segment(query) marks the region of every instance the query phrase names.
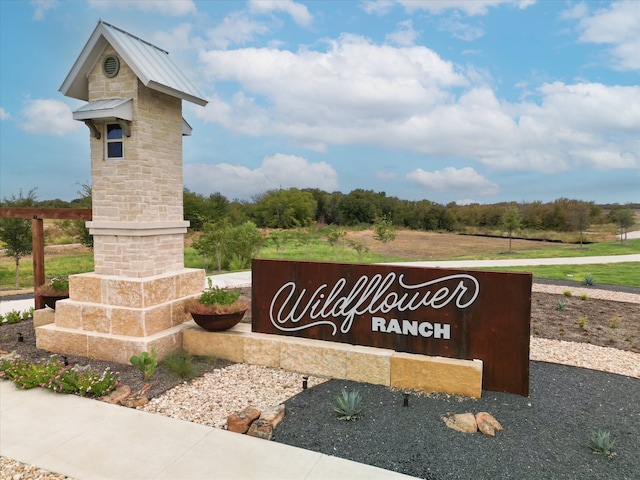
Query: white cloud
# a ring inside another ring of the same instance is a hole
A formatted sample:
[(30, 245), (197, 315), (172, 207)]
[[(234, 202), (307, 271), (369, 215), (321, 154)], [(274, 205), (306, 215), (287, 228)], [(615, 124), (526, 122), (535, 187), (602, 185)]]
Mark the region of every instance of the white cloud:
[(473, 41), (483, 36), (484, 34), (484, 29), (478, 26), (474, 26), (467, 22), (460, 21), (460, 15), (454, 14), (450, 17), (442, 19), (439, 23), (440, 30), (450, 32), (453, 37), (465, 41)]
[(7, 120), (11, 118), (11, 116), (4, 108), (0, 107), (0, 120)]
[(327, 191), (333, 191), (337, 189), (338, 179), (336, 171), (326, 162), (313, 163), (301, 157), (279, 153), (263, 159), (261, 166), (253, 170), (241, 165), (234, 165), (223, 163), (213, 165), (203, 164), (185, 164), (184, 169), (185, 186), (195, 191), (219, 192), (229, 198), (249, 199), (255, 195), (277, 188), (316, 188)]
[(200, 109), (196, 114), (207, 122), (217, 123), (231, 130), (254, 136), (284, 136), (300, 145), (322, 152), (332, 145), (369, 145), (416, 152), (432, 157), (465, 159), (496, 168), (551, 172), (597, 164), (604, 168), (636, 168), (639, 164), (640, 86), (611, 86), (595, 83), (547, 83), (532, 89), (522, 103), (510, 103), (497, 98), (487, 74), (472, 67), (462, 70), (423, 46), (401, 47), (377, 45), (361, 37), (343, 34), (322, 51), (303, 49), (296, 52), (264, 48), (204, 51), (200, 58), (206, 81), (223, 81), (238, 88), (233, 94), (218, 94), (205, 109)]
[(22, 109), (21, 114), (22, 119), (19, 124), (19, 128), (29, 133), (43, 135), (51, 135), (62, 136), (82, 128), (83, 124), (72, 119), (72, 112), (68, 105), (60, 101), (53, 99), (37, 99), (35, 100), (29, 100), (26, 106)]
[(361, 0), (361, 8), (368, 14), (375, 14), (381, 16), (386, 15), (396, 4), (396, 0)]
[(261, 132), (288, 134), (303, 142), (352, 143), (358, 137), (378, 135), (377, 129), (385, 126), (387, 122), (400, 122), (408, 120), (418, 110), (428, 110), (450, 96), (442, 87), (466, 86), (467, 80), (456, 69), (452, 63), (444, 61), (430, 49), (423, 47), (398, 48), (375, 45), (360, 37), (348, 35), (330, 43), (327, 52), (302, 50), (297, 53), (273, 49), (245, 49), (225, 51), (215, 50), (202, 53), (201, 59), (206, 77), (212, 81), (237, 81), (244, 91), (226, 102), (226, 111), (234, 112), (228, 119), (228, 126), (246, 132), (248, 122), (255, 124), (258, 117)]
[(496, 7), (502, 4), (514, 4), (521, 8), (525, 8), (534, 3), (533, 1), (529, 0), (516, 1), (512, 0), (396, 0), (409, 12), (413, 12), (419, 10), (425, 10), (433, 14), (440, 14), (448, 10), (455, 10), (463, 12), (468, 15), (485, 15), (491, 7)]
[(400, 46), (410, 46), (414, 45), (416, 40), (419, 36), (419, 34), (413, 27), (412, 20), (409, 20), (398, 23), (398, 29), (394, 32), (386, 35), (386, 39), (390, 42)]
[(88, 0), (89, 5), (97, 9), (106, 10), (113, 8), (122, 9), (134, 9), (146, 12), (151, 12), (174, 17), (197, 13), (197, 9), (195, 3), (191, 0), (119, 0), (115, 2), (111, 0)]
[(244, 44), (253, 41), (256, 35), (262, 35), (268, 33), (268, 27), (264, 24), (251, 19), (245, 13), (239, 12), (234, 12), (225, 17), (222, 23), (206, 32), (214, 47), (226, 49), (229, 45), (236, 44)]
[(39, 21), (44, 19), (45, 13), (49, 10), (55, 8), (59, 2), (56, 0), (33, 0), (29, 3), (35, 7), (33, 18)]
[(290, 15), (297, 25), (307, 26), (311, 24), (313, 17), (309, 12), (305, 5), (289, 0), (249, 0), (249, 8), (252, 13), (269, 13), (275, 11), (282, 11)]
[(194, 49), (198, 49), (204, 47), (205, 41), (193, 34), (193, 28), (192, 24), (186, 23), (181, 23), (171, 30), (165, 31), (159, 31), (154, 34), (154, 42), (162, 48), (166, 49), (170, 48), (172, 53)]
[(526, 8), (534, 4), (537, 0), (363, 0), (361, 3), (362, 9), (369, 14), (385, 15), (390, 12), (395, 5), (400, 4), (409, 14), (420, 10), (424, 10), (432, 14), (440, 14), (450, 11), (459, 11), (471, 16), (476, 15), (485, 15), (491, 7), (496, 7), (502, 4), (514, 5), (521, 9)]
[(491, 182), (470, 167), (458, 169), (451, 167), (447, 167), (441, 170), (430, 172), (421, 169), (417, 169), (405, 176), (409, 179), (412, 180), (430, 191), (451, 192), (456, 192), (463, 191), (468, 194), (483, 195), (492, 195), (497, 193), (501, 190), (497, 185)]
[(599, 9), (591, 15), (585, 5), (581, 4), (563, 13), (563, 18), (579, 20), (577, 28), (580, 33), (580, 42), (608, 45), (614, 68), (621, 70), (640, 70), (640, 42), (637, 35), (640, 30), (640, 10), (637, 0), (627, 0), (611, 3), (609, 8)]

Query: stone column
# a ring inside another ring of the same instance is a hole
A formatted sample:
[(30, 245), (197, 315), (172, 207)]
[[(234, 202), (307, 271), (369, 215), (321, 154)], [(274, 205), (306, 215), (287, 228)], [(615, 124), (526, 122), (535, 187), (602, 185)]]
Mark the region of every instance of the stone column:
[[(87, 224), (94, 239), (94, 272), (70, 276), (70, 298), (57, 303), (55, 323), (37, 328), (37, 347), (45, 350), (129, 364), (129, 357), (156, 346), (160, 357), (181, 347), (181, 325), (191, 317), (183, 309), (184, 300), (200, 293), (205, 285), (205, 273), (201, 269), (184, 269), (184, 237), (189, 223), (183, 220), (182, 141), (182, 99), (145, 87), (123, 60), (117, 77), (107, 78), (101, 68), (103, 56), (116, 54), (112, 47), (108, 47), (89, 76), (89, 100), (133, 98), (133, 119), (129, 124), (130, 136), (123, 136), (123, 158), (105, 158), (105, 133), (99, 138), (91, 138), (93, 220)], [(102, 131), (110, 120), (106, 119), (97, 124)]]

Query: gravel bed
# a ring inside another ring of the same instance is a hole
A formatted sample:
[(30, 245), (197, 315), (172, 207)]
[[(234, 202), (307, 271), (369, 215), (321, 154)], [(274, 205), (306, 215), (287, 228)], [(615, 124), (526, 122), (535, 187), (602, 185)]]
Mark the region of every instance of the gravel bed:
[[(532, 287), (533, 292), (557, 294), (563, 294), (567, 291), (571, 292), (572, 296), (576, 296), (585, 295), (589, 298), (631, 303), (640, 303), (640, 289), (633, 289), (617, 290), (571, 285), (561, 284), (563, 285), (551, 284), (534, 283)], [(637, 292), (633, 290), (638, 290)]]
[[(186, 382), (153, 399), (147, 405), (137, 408), (140, 410), (218, 428), (224, 428), (229, 415), (248, 406), (252, 406), (261, 410), (284, 403), (288, 399), (302, 392), (302, 375), (278, 369), (246, 364), (235, 364), (207, 373), (191, 382)], [(327, 379), (308, 376), (308, 388), (318, 385)]]

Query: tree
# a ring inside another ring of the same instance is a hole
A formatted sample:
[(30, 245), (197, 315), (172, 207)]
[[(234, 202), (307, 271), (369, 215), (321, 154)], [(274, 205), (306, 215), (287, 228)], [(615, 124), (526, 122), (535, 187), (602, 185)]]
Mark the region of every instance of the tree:
[(623, 241), (627, 236), (627, 231), (629, 227), (633, 226), (635, 222), (633, 210), (630, 208), (619, 207), (614, 209), (609, 213), (610, 217), (616, 225), (620, 230), (620, 235), (619, 233), (621, 244)]
[(218, 271), (222, 271), (224, 251), (230, 237), (231, 226), (228, 220), (224, 219), (215, 223), (206, 223), (203, 227), (203, 232), (197, 240), (193, 242), (192, 246), (199, 254), (205, 258), (205, 262), (209, 265), (211, 256), (215, 257)]
[[(14, 258), (15, 266), (15, 288), (19, 289), (20, 285), (19, 278), (19, 265), (20, 259), (32, 253), (32, 222), (30, 219), (14, 218), (0, 218), (0, 239), (5, 245), (7, 255)], [(24, 197), (21, 189), (17, 198), (14, 194), (2, 201), (2, 206), (7, 207), (33, 207), (35, 202), (36, 197), (35, 188), (30, 190)]]
[(357, 189), (352, 191), (347, 195), (340, 198), (337, 207), (338, 219), (340, 225), (350, 226), (362, 224), (370, 224), (375, 222), (376, 216), (382, 213), (379, 207), (379, 203), (380, 195), (370, 190)]
[(259, 251), (262, 246), (264, 239), (261, 233), (253, 222), (248, 221), (239, 226), (231, 228), (229, 235), (228, 244), (226, 252), (229, 256), (229, 262), (233, 261), (240, 268), (249, 268), (252, 259)]
[[(93, 248), (93, 237), (86, 226), (86, 220), (61, 220), (60, 225), (61, 229), (79, 241), (83, 245), (89, 248)], [(77, 192), (80, 197), (73, 201), (73, 205), (78, 208), (92, 208), (92, 187), (88, 184), (81, 184), (81, 190)]]
[(295, 188), (291, 188), (287, 190), (282, 189), (269, 191), (262, 195), (256, 198), (255, 205), (253, 211), (256, 222), (260, 227), (289, 229), (291, 228), (307, 226), (312, 223), (315, 217), (317, 204), (312, 193)]
[(339, 243), (346, 235), (346, 231), (335, 226), (331, 226), (326, 229), (325, 237), (326, 236), (328, 242), (332, 248), (333, 252), (334, 261), (337, 260), (337, 253), (336, 248)]
[(591, 210), (589, 204), (582, 202), (571, 206), (568, 213), (568, 219), (570, 226), (580, 231), (580, 248), (583, 249), (583, 238), (584, 232), (588, 229), (591, 224), (590, 214)]
[(206, 198), (203, 195), (192, 192), (186, 188), (183, 189), (183, 204), (184, 218), (190, 222), (190, 228), (198, 231), (202, 229), (205, 223), (210, 222), (216, 222), (228, 213), (229, 206), (229, 202), (225, 196), (217, 192), (210, 195)]
[(512, 251), (512, 235), (513, 231), (517, 230), (521, 227), (522, 216), (519, 209), (516, 207), (510, 207), (503, 213), (501, 217), (501, 221), (503, 228), (509, 232), (509, 253), (513, 252)]
[(374, 224), (374, 239), (382, 242), (384, 247), (383, 260), (386, 260), (388, 245), (391, 241), (395, 240), (397, 233), (395, 228), (390, 218), (386, 215), (382, 215), (381, 217), (377, 217)]

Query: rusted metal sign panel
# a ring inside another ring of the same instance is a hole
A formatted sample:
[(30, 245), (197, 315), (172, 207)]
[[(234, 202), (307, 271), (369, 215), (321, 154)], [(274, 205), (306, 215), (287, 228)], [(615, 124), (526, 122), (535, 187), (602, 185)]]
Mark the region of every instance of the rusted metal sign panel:
[(294, 336), (391, 349), (396, 351), (463, 359), (480, 359), (484, 362), (483, 389), (528, 395), (529, 385), (529, 347), (532, 275), (525, 273), (506, 273), (383, 265), (367, 265), (254, 259), (252, 267), (252, 332)]

